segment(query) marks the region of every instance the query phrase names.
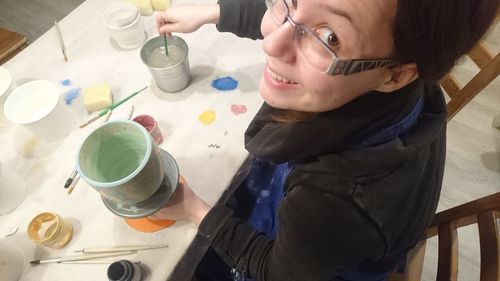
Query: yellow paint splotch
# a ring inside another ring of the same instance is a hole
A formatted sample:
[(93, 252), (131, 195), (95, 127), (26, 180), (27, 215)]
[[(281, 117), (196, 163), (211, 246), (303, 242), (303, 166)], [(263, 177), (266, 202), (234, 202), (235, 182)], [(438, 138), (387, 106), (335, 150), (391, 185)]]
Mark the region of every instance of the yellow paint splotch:
[(34, 154), (36, 148), (37, 148), (39, 144), (39, 140), (37, 137), (33, 137), (29, 139), (23, 144), (21, 151), (21, 154), (25, 157), (32, 157)]
[(207, 125), (209, 125), (214, 122), (216, 118), (216, 114), (215, 112), (211, 110), (208, 110), (202, 113), (202, 114), (198, 116), (198, 120), (204, 124)]

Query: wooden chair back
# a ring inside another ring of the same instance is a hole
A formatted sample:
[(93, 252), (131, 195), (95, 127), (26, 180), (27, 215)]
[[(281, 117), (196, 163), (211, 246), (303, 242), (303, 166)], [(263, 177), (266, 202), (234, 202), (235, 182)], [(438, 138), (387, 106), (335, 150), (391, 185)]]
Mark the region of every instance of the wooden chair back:
[(440, 84), (450, 98), (449, 102), (447, 104), (448, 113), (447, 120), (451, 120), (454, 116), (500, 74), (500, 53), (493, 55), (491, 51), (486, 47), (483, 41), (481, 41), (467, 54), (478, 67), (480, 70), (463, 88), (460, 84), (450, 73), (441, 80)]
[(461, 227), (473, 224), (478, 224), (480, 247), (480, 281), (500, 281), (500, 242), (498, 230), (497, 219), (500, 215), (500, 192), (441, 212), (437, 213), (431, 224), (425, 233), (423, 238), (408, 254), (406, 269), (404, 273), (394, 273), (389, 277), (388, 281), (420, 281), (424, 262), (426, 239), (438, 235), (438, 266), (436, 281), (456, 281), (458, 273), (458, 248), (457, 229)]

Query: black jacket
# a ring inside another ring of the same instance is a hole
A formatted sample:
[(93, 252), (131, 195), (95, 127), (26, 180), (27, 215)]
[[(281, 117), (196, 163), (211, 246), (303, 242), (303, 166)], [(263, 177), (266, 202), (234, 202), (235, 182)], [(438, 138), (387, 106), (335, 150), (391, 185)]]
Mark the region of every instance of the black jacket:
[[(442, 180), (445, 157), (446, 110), (442, 92), (438, 86), (425, 86), (418, 80), (399, 91), (388, 94), (373, 92), (364, 95), (338, 109), (323, 113), (311, 120), (297, 123), (278, 123), (272, 118), (281, 111), (264, 104), (247, 129), (245, 143), (250, 155), (277, 163), (294, 162), (298, 163), (286, 179), (286, 194), (278, 208), (279, 231), (274, 241), (252, 229), (242, 221), (232, 216), (232, 210), (222, 205), (214, 206), (200, 225), (200, 234), (213, 240), (212, 246), (230, 266), (240, 268), (257, 281), (290, 281), (295, 280), (326, 281), (344, 271), (354, 269), (373, 272), (385, 272), (394, 268), (401, 258), (418, 240), (432, 219), (438, 202)], [(220, 0), (221, 19), (217, 29), (252, 38), (260, 38), (260, 20), (265, 10), (262, 0)], [(398, 121), (410, 112), (420, 95), (424, 95), (424, 107), (416, 123), (399, 137), (383, 144), (369, 147), (356, 148), (356, 143)]]

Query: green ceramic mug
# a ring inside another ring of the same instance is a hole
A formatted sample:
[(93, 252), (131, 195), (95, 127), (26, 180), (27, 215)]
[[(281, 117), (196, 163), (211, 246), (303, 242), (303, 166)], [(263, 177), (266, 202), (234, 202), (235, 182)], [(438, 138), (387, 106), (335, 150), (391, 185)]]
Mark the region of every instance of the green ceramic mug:
[(135, 204), (145, 200), (154, 194), (160, 186), (165, 173), (165, 167), (158, 148), (145, 128), (136, 122), (125, 120), (119, 120), (106, 123), (96, 129), (86, 138), (78, 152), (76, 166), (81, 178), (108, 199), (122, 204)]

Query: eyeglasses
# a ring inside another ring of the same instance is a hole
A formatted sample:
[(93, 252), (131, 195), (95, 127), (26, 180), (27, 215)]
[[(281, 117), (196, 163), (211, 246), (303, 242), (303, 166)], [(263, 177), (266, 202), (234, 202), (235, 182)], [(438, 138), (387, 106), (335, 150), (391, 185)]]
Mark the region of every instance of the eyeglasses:
[(291, 0), (266, 0), (266, 5), (272, 19), (279, 27), (288, 21), (294, 28), (294, 40), (298, 50), (308, 61), (313, 67), (329, 75), (349, 75), (377, 68), (396, 66), (401, 63), (399, 61), (386, 59), (358, 59), (342, 60), (338, 58), (336, 54), (327, 43), (325, 39), (321, 39), (319, 35), (319, 27), (313, 30), (304, 25), (296, 23), (290, 16), (290, 10), (286, 1)]

